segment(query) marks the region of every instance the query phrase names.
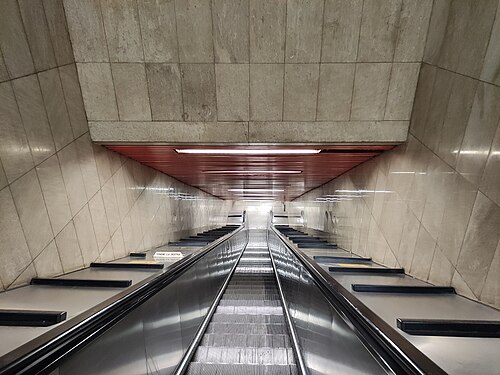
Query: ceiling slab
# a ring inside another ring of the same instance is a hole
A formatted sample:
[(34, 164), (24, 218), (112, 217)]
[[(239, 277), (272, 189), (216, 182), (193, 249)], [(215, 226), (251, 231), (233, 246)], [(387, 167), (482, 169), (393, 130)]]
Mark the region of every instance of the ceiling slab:
[(324, 121), (302, 122), (284, 121), (276, 122), (186, 122), (140, 121), (90, 121), (89, 125), (91, 137), (94, 142), (106, 144), (126, 144), (141, 143), (164, 144), (280, 144), (320, 144), (329, 145), (341, 143), (392, 144), (400, 144), (407, 140), (409, 121)]
[[(223, 199), (241, 200), (246, 199), (252, 200), (257, 199), (292, 200), (300, 195), (325, 183), (358, 165), (395, 146), (389, 145), (345, 145), (323, 146), (197, 146), (141, 145), (105, 145), (110, 149), (175, 178), (187, 184), (194, 186)], [(178, 153), (176, 149), (200, 150), (200, 149), (221, 151), (226, 150), (238, 150), (243, 153), (256, 151), (265, 153), (261, 155), (249, 154), (190, 154)], [(266, 154), (266, 150), (292, 150), (321, 150), (317, 153), (296, 155), (288, 154)]]

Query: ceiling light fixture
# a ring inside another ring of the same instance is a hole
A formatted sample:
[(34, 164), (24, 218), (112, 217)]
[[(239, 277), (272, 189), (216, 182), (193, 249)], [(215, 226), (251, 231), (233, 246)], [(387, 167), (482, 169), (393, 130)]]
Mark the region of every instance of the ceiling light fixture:
[(230, 196), (243, 197), (273, 197), (278, 196), (278, 195), (267, 193), (254, 193), (250, 194), (242, 193), (237, 193)]
[(258, 198), (254, 199), (250, 198), (251, 199), (243, 199), (240, 201), (247, 202), (266, 202), (275, 201), (275, 199), (269, 198), (271, 199), (266, 199)]
[(204, 170), (203, 173), (210, 174), (237, 174), (250, 175), (273, 174), (299, 174), (303, 172), (299, 170), (245, 170)]
[(253, 188), (239, 189), (234, 188), (236, 189), (228, 189), (229, 192), (244, 192), (242, 193), (251, 192), (249, 193), (258, 192), (284, 192), (284, 189), (271, 189)]
[(393, 193), (393, 191), (381, 190), (335, 190), (335, 192), (342, 193), (359, 193), (357, 194), (366, 193)]
[(192, 154), (215, 155), (295, 155), (316, 154), (322, 151), (320, 149), (175, 149), (176, 152), (182, 154)]

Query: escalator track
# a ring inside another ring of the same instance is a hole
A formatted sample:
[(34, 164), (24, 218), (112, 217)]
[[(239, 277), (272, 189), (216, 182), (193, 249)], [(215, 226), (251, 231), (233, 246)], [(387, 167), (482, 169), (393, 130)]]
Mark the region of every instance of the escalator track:
[(215, 374), (248, 375), (266, 374), (273, 375), (294, 375), (299, 373), (285, 316), (264, 232), (252, 234), (235, 270), (187, 370), (187, 375)]

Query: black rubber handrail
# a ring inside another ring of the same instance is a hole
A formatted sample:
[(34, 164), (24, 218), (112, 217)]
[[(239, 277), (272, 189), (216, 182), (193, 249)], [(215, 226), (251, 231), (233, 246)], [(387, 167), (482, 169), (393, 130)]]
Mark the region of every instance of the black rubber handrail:
[(360, 301), (324, 270), (320, 265), (313, 261), (274, 227), (271, 228), (278, 237), (306, 268), (311, 274), (316, 284), (333, 307), (335, 307), (342, 316), (351, 323), (355, 331), (367, 348), (377, 359), (382, 365), (395, 374), (442, 375), (447, 373), (420, 351), (385, 321)]
[(43, 371), (47, 372), (57, 367), (60, 361), (98, 337), (115, 324), (131, 311), (143, 303), (177, 278), (201, 258), (222, 243), (238, 233), (244, 228), (243, 224), (232, 232), (209, 244), (196, 252), (185, 257), (163, 270), (149, 277), (88, 310), (13, 350), (0, 358), (0, 375), (36, 374)]

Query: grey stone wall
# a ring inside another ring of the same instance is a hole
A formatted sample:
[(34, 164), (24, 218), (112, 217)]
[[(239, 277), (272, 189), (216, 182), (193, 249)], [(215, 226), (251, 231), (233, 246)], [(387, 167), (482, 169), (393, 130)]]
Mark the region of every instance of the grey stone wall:
[[(58, 0), (1, 0), (0, 5), (0, 291), (26, 284), (34, 276), (48, 277), (72, 271), (87, 266), (94, 261), (106, 261), (122, 257), (132, 251), (140, 251), (176, 238), (197, 228), (217, 225), (225, 221), (228, 205), (200, 191), (106, 149), (91, 142), (77, 73), (67, 29), (62, 2)], [(181, 198), (179, 193), (185, 193), (198, 200)], [(118, 69), (115, 73), (122, 77), (128, 72)]]
[[(498, 0), (467, 1), (438, 1), (434, 2), (428, 37), (412, 115), (408, 143), (367, 162), (328, 184), (305, 195), (295, 203), (297, 207), (304, 207), (308, 225), (321, 229), (327, 227), (342, 246), (360, 255), (368, 256), (389, 266), (402, 266), (412, 275), (437, 285), (453, 285), (459, 293), (500, 308), (500, 38), (500, 4)], [(340, 221), (333, 229), (324, 222), (325, 211), (332, 211)], [(336, 195), (339, 200), (327, 199)]]
[[(393, 122), (398, 129), (407, 129), (426, 38), (433, 0), (143, 0), (64, 0), (70, 33), (81, 82), (86, 111), (91, 122), (156, 121), (173, 122), (176, 130), (189, 125), (181, 122), (241, 122), (248, 126), (250, 132), (264, 125), (274, 129), (296, 121), (302, 129), (322, 122), (366, 122), (367, 127), (385, 123), (386, 128)], [(303, 139), (300, 132), (294, 134), (292, 141), (300, 143)], [(279, 130), (269, 130), (278, 138)], [(355, 135), (362, 141), (363, 133)], [(249, 137), (246, 142), (257, 141)]]

